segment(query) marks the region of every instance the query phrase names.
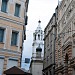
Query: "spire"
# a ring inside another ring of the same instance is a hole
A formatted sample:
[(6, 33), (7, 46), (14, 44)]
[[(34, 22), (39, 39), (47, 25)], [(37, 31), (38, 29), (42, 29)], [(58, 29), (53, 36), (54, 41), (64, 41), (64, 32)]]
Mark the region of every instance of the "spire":
[(41, 23), (40, 19), (38, 22), (39, 23)]
[(41, 21), (39, 19), (38, 24), (38, 26), (36, 30), (41, 30), (41, 25), (40, 27)]
[(38, 23), (38, 27), (40, 27), (41, 21), (39, 19)]

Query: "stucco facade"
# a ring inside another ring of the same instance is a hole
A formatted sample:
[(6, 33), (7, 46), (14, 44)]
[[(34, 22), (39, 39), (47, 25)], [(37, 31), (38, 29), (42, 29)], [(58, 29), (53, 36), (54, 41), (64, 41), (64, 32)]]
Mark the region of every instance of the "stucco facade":
[[(7, 3), (6, 7), (7, 5), (6, 12), (3, 12), (2, 9), (3, 4), (1, 4), (5, 1), (4, 0), (0, 0), (0, 29), (2, 29), (4, 33), (3, 36), (3, 40), (4, 41), (0, 42), (0, 63), (2, 60), (2, 63), (0, 65), (1, 68), (0, 69), (1, 69), (0, 74), (4, 73), (2, 72), (9, 68), (13, 66), (16, 66), (21, 67), (21, 63), (22, 49), (23, 39), (24, 41), (23, 37), (24, 39), (23, 35), (24, 36), (25, 19), (24, 15), (25, 17), (25, 8), (26, 10), (25, 6), (26, 0), (6, 0), (7, 2)], [(11, 45), (11, 43), (12, 39), (10, 39), (14, 36), (12, 36), (13, 32), (17, 32), (16, 35), (17, 33), (17, 37), (16, 41), (17, 39), (16, 45)], [(15, 11), (16, 7), (15, 9), (16, 4), (19, 4), (20, 5), (19, 16), (18, 17), (14, 15), (14, 14), (16, 10)], [(8, 61), (11, 60), (10, 62)]]

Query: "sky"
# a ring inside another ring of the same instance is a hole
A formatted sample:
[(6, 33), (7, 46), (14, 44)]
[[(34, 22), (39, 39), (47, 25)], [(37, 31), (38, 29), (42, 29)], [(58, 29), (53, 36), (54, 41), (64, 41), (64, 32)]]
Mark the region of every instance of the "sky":
[(23, 47), (22, 63), (22, 68), (25, 68), (27, 71), (29, 68), (29, 64), (24, 63), (26, 57), (27, 58), (31, 58), (32, 54), (32, 47), (33, 37), (33, 33), (36, 29), (38, 25), (38, 21), (41, 20), (41, 27), (43, 31), (44, 31), (44, 30), (48, 23), (50, 19), (55, 11), (55, 9), (58, 3), (58, 0), (29, 0), (28, 11), (27, 16), (28, 14), (28, 25), (26, 27), (26, 40), (24, 40)]

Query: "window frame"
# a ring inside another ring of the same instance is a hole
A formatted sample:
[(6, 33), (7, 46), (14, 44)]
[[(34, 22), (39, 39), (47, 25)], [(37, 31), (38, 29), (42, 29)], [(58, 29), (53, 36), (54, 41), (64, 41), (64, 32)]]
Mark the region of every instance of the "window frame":
[(38, 34), (38, 40), (40, 40), (40, 34)]
[[(18, 46), (18, 38), (19, 32), (17, 31), (12, 30), (11, 39), (11, 46)], [(13, 33), (17, 33), (17, 38), (16, 36), (17, 40), (16, 38), (16, 44), (12, 44), (12, 35)]]
[[(20, 17), (20, 16), (21, 4), (15, 3), (15, 7), (14, 16), (19, 17)], [(16, 5), (20, 6), (19, 7), (19, 11), (17, 16), (16, 14)]]
[(0, 30), (1, 28), (4, 32), (3, 33), (3, 37), (1, 38), (3, 38), (1, 42), (0, 40), (0, 43), (4, 43), (5, 35), (5, 28), (0, 27)]
[[(7, 9), (3, 10), (3, 0), (2, 0), (1, 11), (2, 12), (7, 13), (8, 5), (8, 1), (10, 0), (6, 0), (6, 6), (5, 8)], [(5, 0), (4, 0), (4, 1), (5, 1)]]
[[(18, 59), (14, 57), (12, 58), (13, 57), (9, 57), (7, 61), (7, 69), (9, 69), (9, 64), (8, 64), (10, 61), (17, 62), (17, 63), (16, 67), (18, 64)], [(11, 66), (10, 65), (10, 67), (11, 67)]]

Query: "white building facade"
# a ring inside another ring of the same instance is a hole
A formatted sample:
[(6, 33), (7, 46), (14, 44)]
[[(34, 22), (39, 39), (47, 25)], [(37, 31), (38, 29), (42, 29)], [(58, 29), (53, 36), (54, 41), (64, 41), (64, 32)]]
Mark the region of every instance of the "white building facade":
[(37, 28), (33, 34), (33, 38), (32, 49), (32, 56), (30, 66), (30, 71), (32, 74), (33, 75), (42, 75), (43, 63), (43, 59), (44, 51), (44, 47), (43, 36), (43, 32), (40, 25), (41, 21), (39, 19), (38, 23), (39, 23)]

